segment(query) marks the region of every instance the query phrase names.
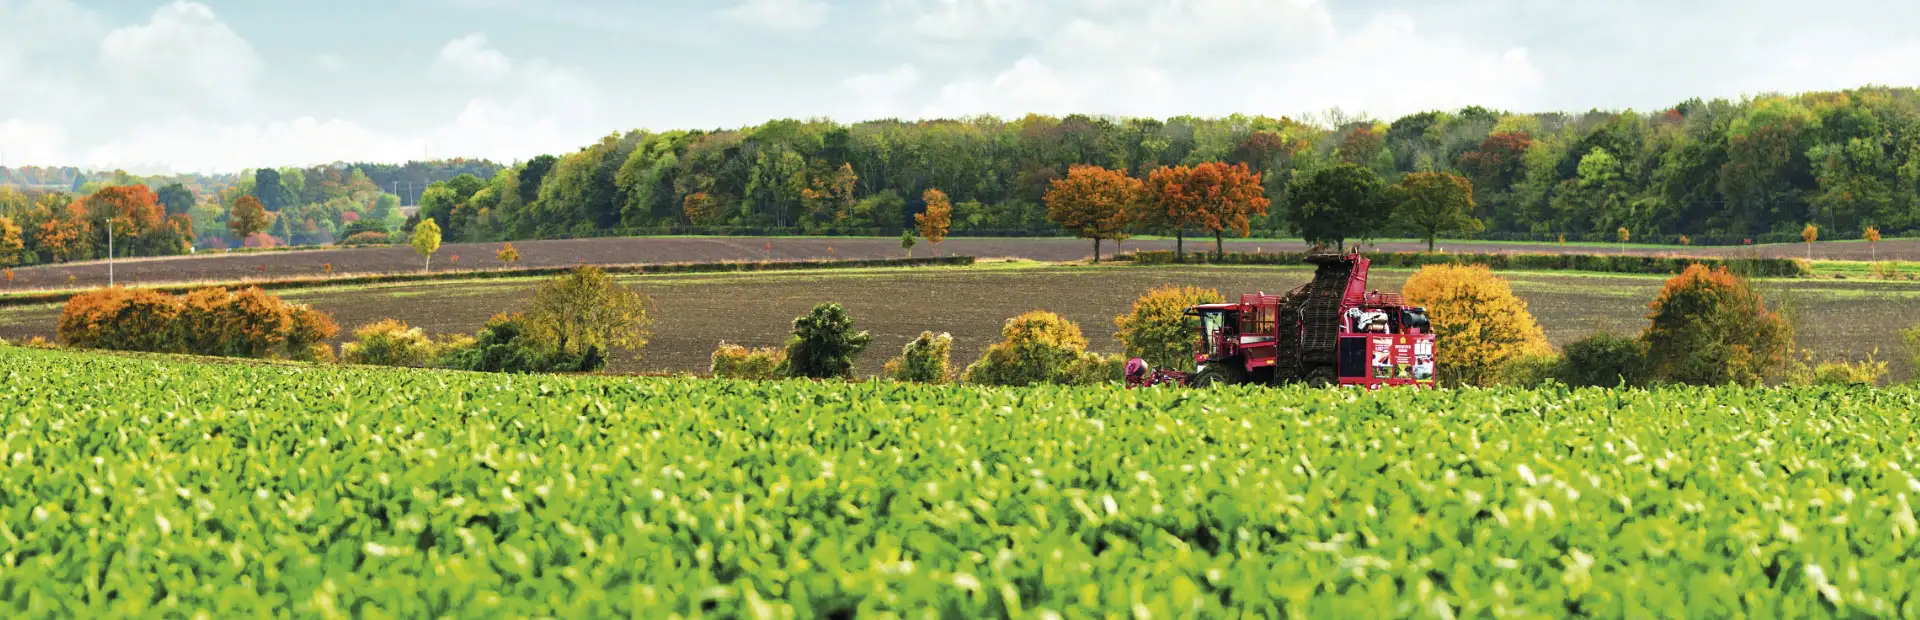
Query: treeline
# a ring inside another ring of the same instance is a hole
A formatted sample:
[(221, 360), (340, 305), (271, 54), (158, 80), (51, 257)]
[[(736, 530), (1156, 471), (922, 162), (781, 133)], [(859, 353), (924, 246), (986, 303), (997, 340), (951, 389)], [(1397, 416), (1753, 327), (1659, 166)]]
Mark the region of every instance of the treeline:
[[(403, 164), (339, 163), (303, 168), (260, 169), (229, 176), (176, 175), (143, 177), (120, 171), (90, 176), (72, 169), (26, 168), (8, 170), (9, 178), (27, 181), (18, 186), (0, 185), (0, 267), (104, 258), (110, 247), (116, 257), (182, 254), (196, 249), (335, 244), (358, 232), (371, 232), (374, 241), (385, 242), (387, 232), (406, 224), (401, 195), (422, 193), (433, 180), (491, 177), (501, 166), (490, 161), (457, 159)], [(71, 181), (71, 190), (35, 182), (63, 178)]]
[[(414, 224), (396, 208), (413, 202), (455, 242), (638, 234), (895, 234), (914, 227), (930, 195), (944, 196), (955, 235), (1121, 235), (1140, 232), (1303, 236), (1328, 243), (1394, 233), (1463, 238), (1731, 244), (1798, 241), (1811, 225), (1824, 240), (1920, 233), (1920, 97), (1913, 88), (1870, 88), (1727, 101), (1693, 99), (1662, 110), (1518, 114), (1477, 107), (1412, 114), (1389, 122), (1337, 115), (1311, 123), (1258, 116), (1154, 119), (1085, 116), (860, 122), (779, 120), (740, 129), (615, 133), (572, 153), (540, 156), (507, 166), (477, 159), (385, 164), (359, 163), (251, 171), (219, 189), (118, 178), (82, 181), (71, 192), (0, 189), (0, 216), (20, 220), (37, 207), (68, 206), (108, 185), (147, 184), (173, 214), (184, 194), (194, 247), (336, 243), (358, 234), (363, 242), (386, 241)], [(1048, 193), (1083, 166), (1110, 172), (1114, 183), (1138, 182), (1148, 209), (1093, 233), (1049, 210)], [(1192, 199), (1184, 218), (1164, 213), (1179, 203), (1152, 175), (1213, 164), (1210, 175), (1234, 170), (1257, 183), (1258, 196), (1238, 196), (1241, 208), (1224, 228)], [(263, 229), (230, 216), (242, 197), (253, 197), (268, 213)], [(43, 261), (98, 256), (102, 250), (22, 255)], [(77, 181), (63, 172), (33, 174), (34, 180)], [(41, 226), (58, 213), (37, 212)]]
[(428, 188), (419, 203), (456, 240), (492, 240), (701, 229), (815, 233), (909, 228), (927, 189), (939, 189), (953, 201), (953, 233), (1058, 233), (1043, 200), (1050, 185), (1078, 165), (1094, 165), (1143, 180), (1158, 168), (1214, 162), (1243, 165), (1258, 176), (1272, 208), (1249, 223), (1253, 234), (1296, 234), (1296, 179), (1342, 164), (1364, 169), (1389, 186), (1418, 171), (1459, 177), (1471, 184), (1472, 212), (1482, 238), (1613, 241), (1624, 227), (1635, 240), (1729, 244), (1797, 240), (1806, 223), (1816, 224), (1827, 238), (1856, 238), (1870, 225), (1892, 235), (1920, 228), (1920, 97), (1909, 88), (1866, 88), (1735, 101), (1694, 99), (1659, 111), (1516, 114), (1480, 108), (1416, 113), (1390, 122), (1338, 117), (1319, 124), (1261, 117), (1143, 119), (1079, 116), (857, 123), (781, 120), (733, 131), (620, 132), (568, 155), (538, 157), (487, 179), (456, 179)]

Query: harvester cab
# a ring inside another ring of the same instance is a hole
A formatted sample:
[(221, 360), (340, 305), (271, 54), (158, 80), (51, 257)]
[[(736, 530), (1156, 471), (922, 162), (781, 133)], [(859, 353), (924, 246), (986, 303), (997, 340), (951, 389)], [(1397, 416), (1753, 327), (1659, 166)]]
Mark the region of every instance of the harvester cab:
[(1356, 253), (1342, 254), (1325, 253), (1306, 256), (1306, 261), (1317, 266), (1314, 279), (1281, 296), (1262, 293), (1243, 294), (1237, 303), (1208, 304), (1189, 307), (1184, 314), (1197, 318), (1196, 372), (1186, 379), (1188, 384), (1249, 383), (1278, 384), (1302, 381), (1314, 386), (1351, 385), (1375, 389), (1385, 386), (1434, 387), (1435, 340), (1424, 308), (1407, 306), (1401, 296), (1367, 289), (1369, 260)]

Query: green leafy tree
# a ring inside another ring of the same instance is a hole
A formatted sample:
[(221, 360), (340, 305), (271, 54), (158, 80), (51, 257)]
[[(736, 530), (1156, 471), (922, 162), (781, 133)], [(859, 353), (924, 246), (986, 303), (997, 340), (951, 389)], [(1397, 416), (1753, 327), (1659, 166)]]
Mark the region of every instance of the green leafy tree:
[(1402, 228), (1417, 232), (1427, 243), (1429, 253), (1434, 251), (1436, 238), (1442, 234), (1479, 232), (1484, 229), (1483, 224), (1471, 215), (1474, 205), (1472, 185), (1466, 178), (1448, 173), (1430, 172), (1415, 172), (1405, 176), (1394, 187), (1392, 194), (1398, 205), (1394, 211), (1395, 218)]
[(269, 168), (263, 168), (255, 171), (252, 194), (268, 212), (276, 213), (294, 205), (297, 197), (281, 181), (281, 175), (279, 171)]
[(791, 377), (822, 378), (852, 378), (854, 360), (871, 342), (871, 335), (865, 331), (854, 331), (854, 320), (840, 304), (828, 302), (817, 305), (807, 314), (794, 319), (792, 332), (787, 342), (782, 374)]
[(1370, 169), (1349, 163), (1341, 163), (1315, 172), (1296, 181), (1290, 192), (1294, 208), (1290, 214), (1291, 224), (1308, 243), (1333, 243), (1344, 252), (1344, 241), (1353, 238), (1366, 239), (1381, 230), (1392, 215), (1393, 207), (1383, 183), (1377, 174)]
[(157, 200), (163, 207), (166, 215), (170, 216), (187, 214), (196, 205), (196, 199), (193, 193), (180, 183), (171, 183), (160, 188), (157, 193)]

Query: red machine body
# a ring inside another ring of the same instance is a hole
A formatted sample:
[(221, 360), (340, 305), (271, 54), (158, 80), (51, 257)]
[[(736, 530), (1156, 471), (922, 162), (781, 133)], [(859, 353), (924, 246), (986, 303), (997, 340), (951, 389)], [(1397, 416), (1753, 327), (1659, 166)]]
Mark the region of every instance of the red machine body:
[(1435, 342), (1424, 308), (1407, 306), (1401, 296), (1367, 289), (1369, 260), (1355, 253), (1309, 255), (1306, 260), (1318, 266), (1313, 280), (1283, 295), (1256, 293), (1242, 295), (1238, 303), (1209, 304), (1191, 307), (1185, 313), (1198, 319), (1199, 339), (1195, 362), (1199, 370), (1186, 379), (1188, 384), (1239, 383), (1280, 384), (1301, 381), (1314, 385), (1350, 385), (1376, 389), (1385, 386), (1434, 387)]

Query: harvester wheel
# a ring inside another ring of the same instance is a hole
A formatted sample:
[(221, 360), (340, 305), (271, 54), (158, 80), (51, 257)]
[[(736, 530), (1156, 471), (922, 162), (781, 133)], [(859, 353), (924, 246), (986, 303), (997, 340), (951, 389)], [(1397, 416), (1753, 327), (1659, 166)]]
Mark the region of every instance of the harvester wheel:
[(1328, 366), (1319, 366), (1308, 371), (1306, 381), (1309, 387), (1318, 388), (1329, 387), (1337, 383), (1337, 379), (1336, 374), (1333, 368)]
[(1242, 378), (1237, 371), (1241, 369), (1229, 364), (1212, 364), (1196, 373), (1189, 381), (1189, 385), (1197, 387), (1211, 387), (1218, 385), (1240, 383)]

